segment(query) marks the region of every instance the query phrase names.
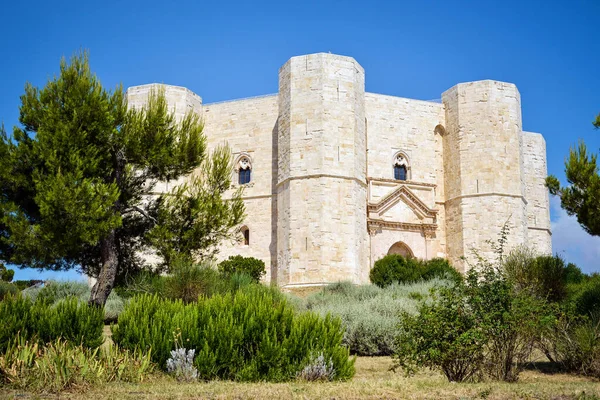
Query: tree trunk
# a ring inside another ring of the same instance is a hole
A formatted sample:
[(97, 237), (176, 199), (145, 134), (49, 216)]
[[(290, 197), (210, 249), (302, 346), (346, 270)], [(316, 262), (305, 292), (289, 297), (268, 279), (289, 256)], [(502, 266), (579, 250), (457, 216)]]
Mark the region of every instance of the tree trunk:
[(114, 286), (118, 265), (118, 258), (117, 245), (115, 235), (115, 230), (112, 230), (107, 236), (101, 240), (101, 258), (102, 266), (95, 285), (92, 289), (90, 298), (88, 304), (100, 307), (104, 306), (108, 297)]
[[(108, 297), (114, 286), (118, 268), (118, 247), (116, 233), (116, 229), (112, 229), (100, 242), (101, 249), (101, 260), (102, 266), (96, 283), (92, 289), (88, 304), (100, 307), (104, 306)], [(122, 151), (118, 150), (113, 154), (113, 173), (111, 179), (121, 189), (122, 177), (125, 166), (124, 158)], [(114, 205), (114, 209), (117, 213), (121, 213), (121, 203), (118, 199)]]

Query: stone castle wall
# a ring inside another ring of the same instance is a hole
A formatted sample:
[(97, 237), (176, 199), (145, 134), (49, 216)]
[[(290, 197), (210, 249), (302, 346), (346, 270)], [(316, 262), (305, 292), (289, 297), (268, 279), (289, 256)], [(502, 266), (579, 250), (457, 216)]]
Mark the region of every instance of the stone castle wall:
[[(179, 119), (190, 108), (202, 117), (209, 150), (227, 143), (236, 161), (242, 156), (251, 159), (252, 181), (243, 187), (247, 216), (243, 225), (250, 229), (250, 245), (238, 240), (220, 245), (219, 260), (237, 254), (262, 259), (268, 267), (266, 280), (289, 288), (340, 281), (366, 282), (372, 264), (400, 243), (418, 258), (447, 257), (462, 272), (473, 264), (472, 248), (479, 250), (483, 256), (494, 256), (486, 240), (496, 240), (503, 225), (509, 224), (509, 247), (527, 244), (544, 253), (551, 253), (548, 193), (543, 183), (546, 175), (545, 143), (541, 135), (522, 131), (520, 97), (515, 85), (493, 81), (483, 81), (459, 84), (443, 93), (441, 103), (408, 99), (364, 92), (365, 72), (353, 58), (321, 53), (291, 58), (279, 71), (279, 95), (203, 105), (201, 98), (184, 88), (161, 85), (146, 85), (128, 89), (129, 105), (142, 107), (150, 90), (162, 86)], [(394, 181), (393, 168), (395, 156), (402, 153), (409, 168), (408, 181)], [(237, 172), (232, 170), (234, 189), (237, 185)], [(166, 191), (176, 183), (169, 183), (158, 188)]]

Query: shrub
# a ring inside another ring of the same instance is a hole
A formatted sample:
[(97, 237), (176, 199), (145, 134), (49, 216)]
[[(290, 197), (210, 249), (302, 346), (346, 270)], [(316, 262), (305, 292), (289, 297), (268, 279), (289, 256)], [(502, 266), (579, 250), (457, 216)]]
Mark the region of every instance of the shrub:
[(511, 280), (506, 278), (501, 267), (482, 262), (475, 268), (471, 269), (467, 275), (465, 290), (470, 306), (478, 321), (478, 327), (487, 335), (485, 367), (487, 374), (494, 379), (511, 382), (516, 381), (524, 363), (528, 361), (536, 343), (541, 339), (542, 332), (553, 323), (555, 317), (551, 309), (543, 298), (535, 297), (525, 291), (519, 291), (515, 289)]
[(231, 275), (237, 273), (246, 274), (250, 276), (255, 282), (259, 282), (266, 272), (265, 263), (261, 260), (251, 257), (243, 257), (239, 255), (232, 256), (218, 264), (218, 268), (220, 272), (226, 275)]
[(340, 321), (330, 317), (323, 318), (311, 313), (296, 314), (277, 290), (253, 285), (233, 293), (216, 294), (210, 298), (202, 298), (196, 303), (185, 304), (180, 300), (170, 300), (148, 295), (135, 297), (128, 303), (119, 317), (118, 325), (113, 327), (113, 340), (123, 348), (132, 349), (153, 350), (153, 360), (164, 369), (172, 351), (177, 348), (172, 332), (180, 332), (181, 343), (188, 349), (196, 350), (194, 364), (201, 379), (227, 379), (241, 381), (286, 381), (296, 378), (297, 374), (309, 363), (311, 355), (319, 352), (332, 361), (336, 372), (335, 380), (349, 379), (354, 373), (353, 361), (349, 357), (348, 351), (341, 343), (343, 334)]
[(307, 298), (303, 307), (324, 317), (328, 314), (341, 318), (344, 329), (343, 343), (347, 346), (352, 354), (370, 356), (393, 355), (395, 345), (394, 340), (397, 330), (398, 315), (402, 310), (411, 314), (416, 314), (420, 300), (428, 300), (431, 287), (451, 285), (449, 281), (435, 279), (427, 282), (420, 282), (409, 284), (393, 284), (384, 288), (373, 285), (364, 285), (358, 286), (348, 282), (342, 282), (326, 286), (321, 292), (312, 295)]
[(218, 272), (214, 269), (207, 265), (199, 265), (184, 261), (179, 261), (172, 269), (172, 274), (165, 278), (165, 297), (173, 299), (182, 299), (184, 303), (190, 303), (198, 300), (199, 296), (209, 297), (220, 291), (221, 281)]
[(562, 370), (566, 372), (571, 372), (600, 378), (600, 317), (597, 313), (591, 317), (584, 317), (572, 314), (568, 312), (563, 312), (543, 342), (543, 349), (551, 361), (558, 363)]
[(186, 350), (186, 348), (178, 348), (170, 352), (171, 356), (167, 361), (167, 372), (175, 376), (176, 380), (190, 382), (196, 380), (198, 376), (198, 370), (194, 367), (193, 362), (195, 354), (195, 350)]
[(592, 277), (577, 285), (575, 290), (571, 297), (575, 307), (577, 314), (585, 316), (591, 316), (592, 314), (600, 312), (600, 277)]
[(150, 360), (150, 354), (145, 355), (140, 352), (134, 352), (122, 351), (113, 345), (100, 349), (89, 350), (82, 346), (75, 346), (64, 339), (58, 339), (44, 346), (40, 346), (37, 341), (26, 341), (22, 336), (18, 336), (12, 340), (5, 353), (0, 356), (0, 383), (16, 389), (23, 389), (46, 392), (57, 392), (76, 387), (80, 388), (97, 384), (116, 381), (125, 382), (140, 382), (153, 371), (154, 367)]
[(403, 256), (395, 254), (390, 254), (375, 262), (373, 269), (370, 272), (370, 279), (372, 283), (380, 287), (385, 287), (395, 282), (400, 283), (411, 283), (420, 279), (425, 271), (424, 267), (418, 260), (411, 258), (404, 258)]
[(565, 269), (565, 280), (567, 285), (572, 284), (577, 284), (583, 282), (586, 276), (576, 265), (572, 263), (568, 263)]
[(16, 295), (19, 291), (16, 285), (15, 285), (11, 283), (0, 280), (0, 301), (6, 297), (7, 296), (12, 295)]
[[(47, 281), (43, 287), (37, 286), (29, 287), (22, 291), (23, 296), (29, 298), (33, 301), (40, 301), (49, 304), (55, 304), (67, 298), (74, 297), (78, 298), (81, 303), (86, 303), (89, 299), (91, 291), (87, 283), (79, 281)], [(114, 291), (110, 293), (104, 308), (104, 316), (105, 322), (110, 322), (115, 320), (124, 307), (124, 300)]]
[(457, 282), (464, 280), (462, 274), (458, 272), (455, 268), (450, 265), (449, 261), (443, 258), (434, 258), (424, 262), (424, 270), (421, 279), (426, 280), (430, 280), (435, 278), (444, 279), (448, 279)]
[(412, 374), (418, 369), (424, 367), (441, 370), (450, 382), (460, 382), (479, 379), (484, 358), (484, 348), (488, 338), (485, 333), (478, 325), (477, 316), (473, 313), (464, 291), (453, 288), (442, 288), (437, 291), (431, 304), (422, 303), (419, 309), (419, 313), (415, 316), (403, 311), (396, 341), (397, 345), (394, 366), (403, 368), (407, 374)]
[(19, 333), (26, 341), (35, 338), (43, 343), (49, 342), (58, 338), (62, 338), (89, 348), (95, 348), (101, 345), (103, 341), (102, 329), (104, 325), (103, 310), (80, 302), (75, 298), (69, 298), (52, 305), (39, 301), (33, 302), (28, 298), (19, 295), (15, 297), (9, 296), (0, 303), (0, 320), (3, 324), (3, 328), (0, 332), (0, 353), (6, 350), (11, 340)]
[(504, 259), (502, 265), (503, 270), (507, 277), (511, 282), (515, 290), (520, 291), (525, 291), (537, 298), (543, 298), (553, 302), (561, 302), (566, 298), (567, 290), (567, 269), (563, 259), (559, 256), (547, 256), (549, 255), (538, 256), (530, 249), (524, 247), (520, 247), (510, 252)]
[(0, 263), (0, 281), (9, 282), (13, 281), (14, 274), (14, 270), (6, 268), (4, 264)]
[(326, 363), (325, 358), (321, 352), (317, 357), (311, 357), (308, 363), (298, 374), (298, 378), (302, 380), (309, 381), (333, 381), (335, 377), (335, 369), (331, 360), (331, 359)]

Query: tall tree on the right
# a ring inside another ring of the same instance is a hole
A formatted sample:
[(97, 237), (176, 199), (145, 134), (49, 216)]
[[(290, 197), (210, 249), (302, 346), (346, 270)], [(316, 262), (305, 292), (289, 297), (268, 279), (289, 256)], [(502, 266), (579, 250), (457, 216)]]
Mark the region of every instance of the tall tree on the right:
[[(569, 156), (565, 163), (565, 174), (569, 185), (561, 187), (559, 180), (553, 175), (547, 177), (546, 184), (551, 194), (560, 196), (561, 201), (561, 207), (566, 210), (569, 215), (576, 215), (578, 221), (585, 231), (594, 236), (600, 236), (600, 176), (598, 171), (597, 158), (597, 154), (589, 154), (586, 146), (584, 142), (580, 141), (577, 147), (570, 148)], [(600, 128), (600, 113), (595, 119), (593, 124), (597, 129)]]

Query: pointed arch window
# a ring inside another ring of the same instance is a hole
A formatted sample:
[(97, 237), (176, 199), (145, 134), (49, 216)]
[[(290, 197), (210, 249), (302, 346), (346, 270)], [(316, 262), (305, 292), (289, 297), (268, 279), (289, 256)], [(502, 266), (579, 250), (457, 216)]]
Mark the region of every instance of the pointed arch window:
[(394, 179), (404, 181), (409, 180), (409, 176), (410, 168), (408, 160), (405, 154), (401, 153), (397, 153), (394, 157), (393, 165)]
[(241, 156), (237, 162), (238, 178), (238, 184), (242, 185), (250, 183), (251, 179), (252, 169), (252, 165), (249, 157), (245, 156)]

